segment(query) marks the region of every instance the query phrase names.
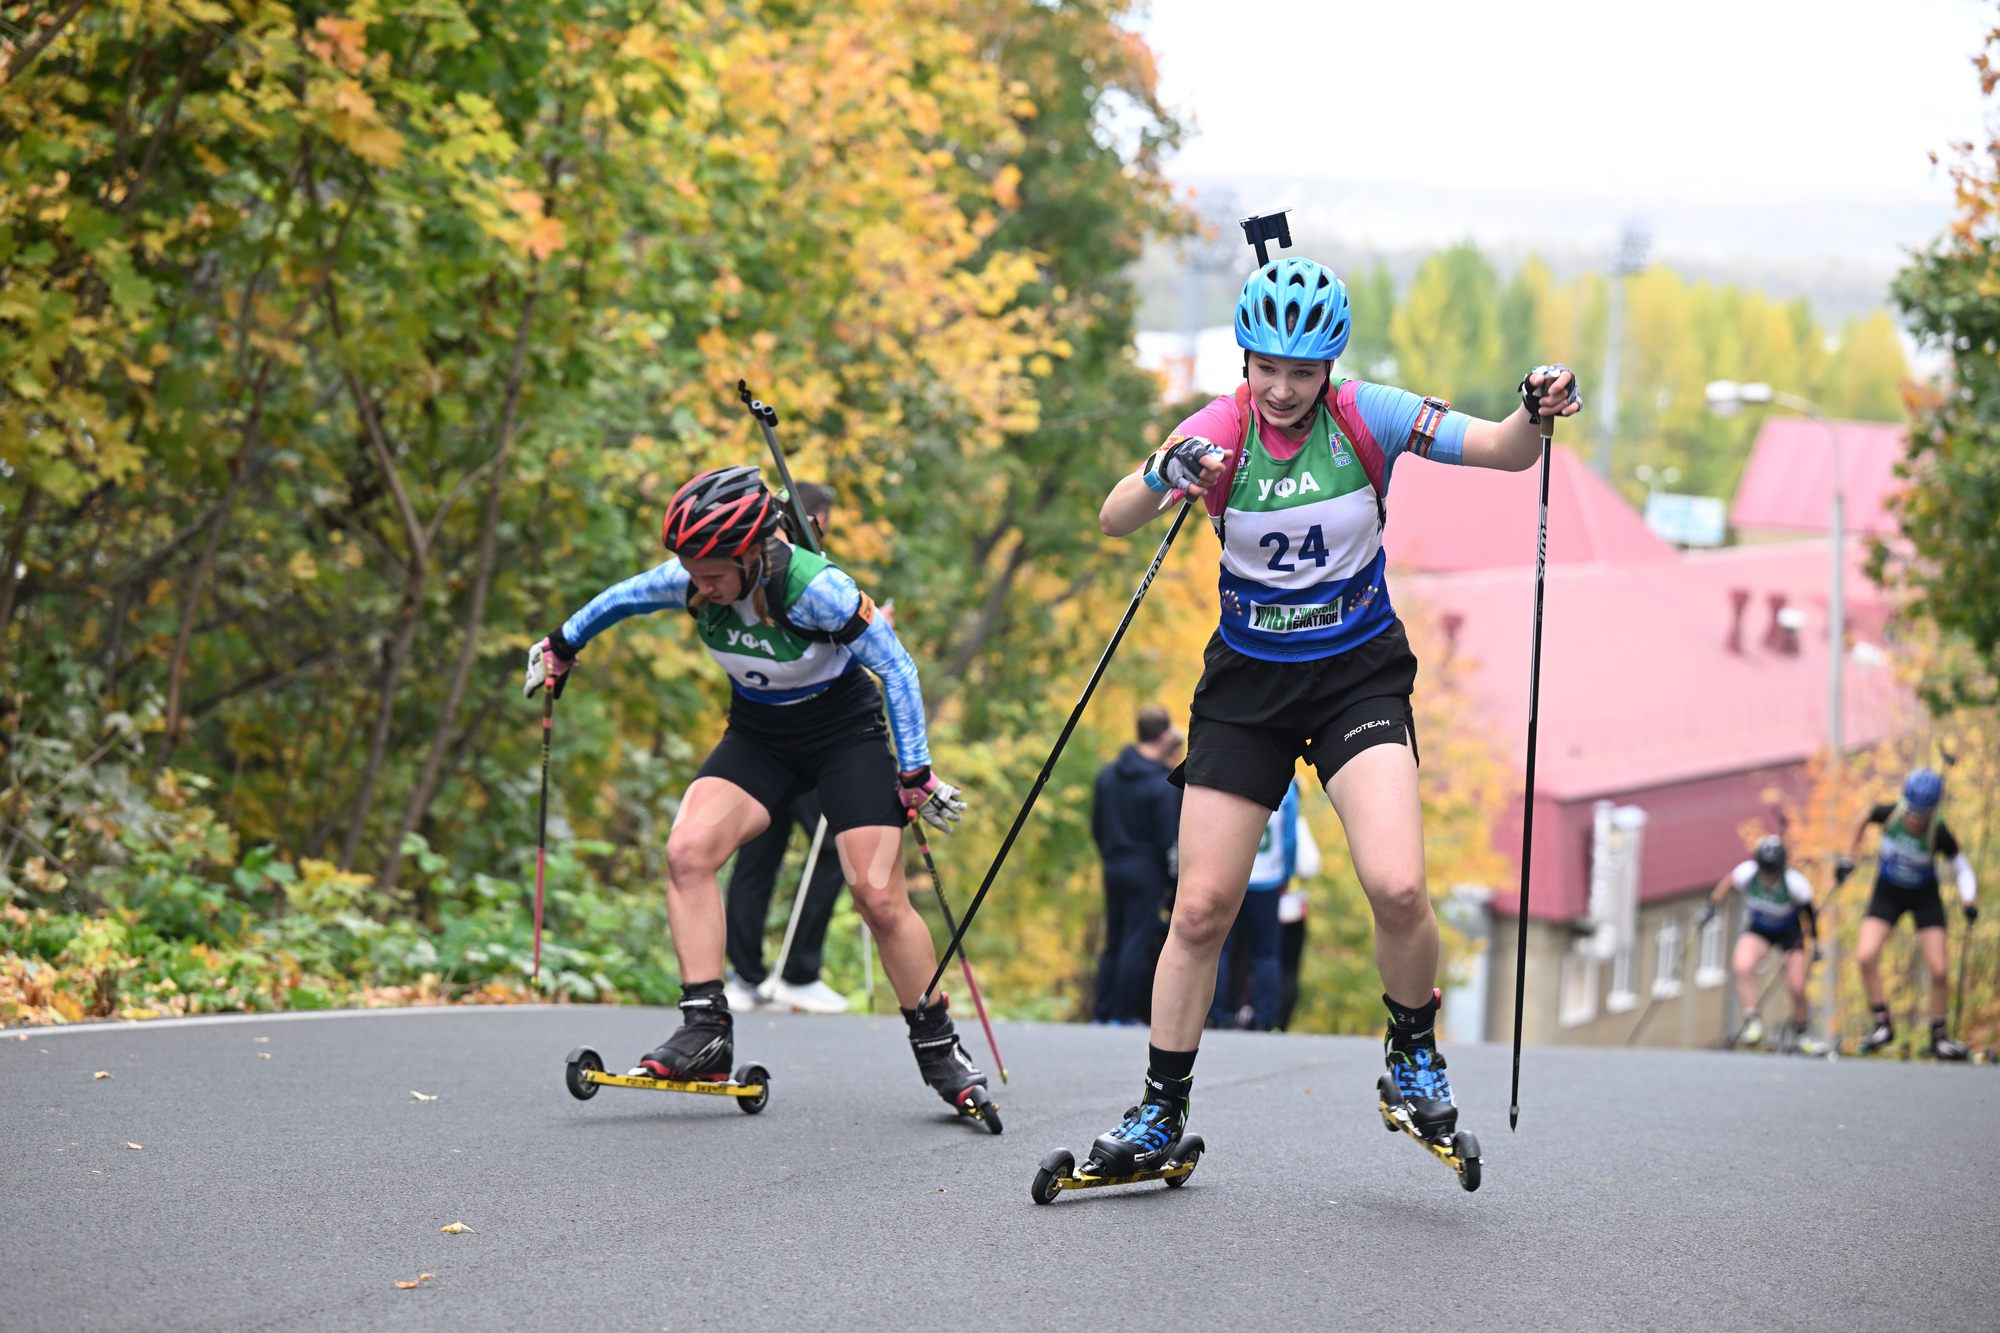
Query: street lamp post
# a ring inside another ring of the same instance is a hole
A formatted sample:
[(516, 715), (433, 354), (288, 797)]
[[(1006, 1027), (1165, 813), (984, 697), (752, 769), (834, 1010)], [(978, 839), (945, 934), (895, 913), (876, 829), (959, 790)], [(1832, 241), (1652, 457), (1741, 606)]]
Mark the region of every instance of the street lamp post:
[[(1843, 677), (1845, 656), (1844, 593), (1845, 537), (1844, 469), (1839, 432), (1818, 405), (1801, 397), (1776, 391), (1769, 384), (1758, 382), (1743, 383), (1721, 380), (1709, 383), (1706, 390), (1707, 405), (1715, 414), (1729, 417), (1749, 405), (1774, 404), (1807, 414), (1826, 429), (1833, 447), (1834, 471), (1831, 516), (1831, 562), (1829, 620), (1829, 738), (1835, 785), (1835, 807), (1838, 811), (1840, 777), (1844, 770)], [(1839, 939), (1836, 931), (1825, 946), (1831, 983), (1823, 989), (1821, 1029), (1836, 1042), (1839, 1007)]]

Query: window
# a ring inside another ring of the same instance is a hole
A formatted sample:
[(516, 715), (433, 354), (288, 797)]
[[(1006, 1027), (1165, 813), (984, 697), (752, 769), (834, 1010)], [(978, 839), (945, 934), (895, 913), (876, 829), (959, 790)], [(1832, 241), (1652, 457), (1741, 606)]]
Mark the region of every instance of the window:
[(1605, 1000), (1606, 1013), (1625, 1013), (1637, 1007), (1639, 1000), (1636, 990), (1638, 942), (1628, 937), (1622, 941), (1613, 957), (1610, 991)]
[(1718, 913), (1702, 930), (1700, 941), (1700, 960), (1695, 976), (1695, 984), (1706, 989), (1721, 986), (1728, 976), (1724, 961), (1724, 945), (1725, 913)]
[(1681, 919), (1677, 913), (1661, 922), (1656, 945), (1655, 976), (1651, 993), (1657, 998), (1672, 998), (1681, 994), (1683, 987), (1681, 976), (1683, 935)]
[(1559, 1023), (1565, 1027), (1574, 1027), (1591, 1022), (1596, 1018), (1599, 963), (1587, 950), (1587, 944), (1564, 953), (1561, 965)]

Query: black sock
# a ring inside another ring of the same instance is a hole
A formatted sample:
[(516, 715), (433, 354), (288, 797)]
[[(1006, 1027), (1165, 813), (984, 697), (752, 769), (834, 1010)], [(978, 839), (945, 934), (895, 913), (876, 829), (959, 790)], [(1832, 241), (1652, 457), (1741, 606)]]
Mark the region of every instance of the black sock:
[(1931, 1021), (1931, 1028), (1934, 1036), (1942, 1036), (1946, 1034), (1948, 1021), (1945, 1017), (1934, 1017)]
[(1390, 1015), (1390, 1026), (1401, 1034), (1412, 1034), (1425, 1032), (1433, 1028), (1440, 1003), (1439, 995), (1434, 990), (1429, 1001), (1421, 1008), (1411, 1009), (1400, 1004), (1385, 993), (1382, 997)]
[(1190, 1082), (1198, 1049), (1185, 1051), (1167, 1051), (1149, 1044), (1149, 1060), (1148, 1075), (1155, 1081), (1171, 1086)]
[(1879, 1025), (1892, 1025), (1889, 1007), (1884, 1005), (1871, 1006), (1871, 1015)]
[(696, 983), (691, 985), (683, 984), (681, 991), (681, 997), (683, 1001), (702, 998), (722, 998), (724, 994), (724, 985), (721, 980)]

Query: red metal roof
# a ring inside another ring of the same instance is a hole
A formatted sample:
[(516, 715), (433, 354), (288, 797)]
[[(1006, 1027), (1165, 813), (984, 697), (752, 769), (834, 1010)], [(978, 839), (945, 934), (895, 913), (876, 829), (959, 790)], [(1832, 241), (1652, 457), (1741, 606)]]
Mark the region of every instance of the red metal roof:
[[(1515, 473), (1433, 464), (1421, 459), (1399, 458), (1392, 475), (1384, 540), (1393, 566), (1426, 572), (1439, 572), (1532, 566), (1535, 559), (1535, 527), (1532, 516), (1539, 498), (1539, 469)], [(1675, 556), (1675, 547), (1655, 536), (1622, 497), (1567, 449), (1559, 446), (1552, 451), (1548, 561), (1553, 564), (1667, 561)], [(1527, 527), (1493, 522), (1495, 513), (1519, 511), (1524, 506), (1531, 516)]]
[(1885, 504), (1904, 484), (1893, 471), (1906, 454), (1907, 431), (1904, 425), (1848, 421), (1821, 422), (1804, 418), (1773, 417), (1765, 422), (1757, 437), (1730, 510), (1730, 524), (1738, 530), (1755, 529), (1823, 535), (1830, 529), (1835, 450), (1828, 428), (1838, 434), (1848, 533), (1890, 537), (1898, 529)]
[[(1689, 800), (1742, 799), (1724, 816), (1675, 832), (1667, 825), (1648, 831), (1647, 867), (1679, 837), (1683, 852), (1719, 874), (1742, 855), (1735, 827), (1762, 807), (1744, 795), (1825, 745), (1830, 672), (1827, 652), (1828, 546), (1812, 541), (1734, 548), (1621, 564), (1552, 564), (1547, 575), (1540, 691), (1534, 916), (1578, 916), (1587, 897), (1587, 852), (1589, 805), (1597, 797), (1629, 801), (1664, 814)], [(1527, 568), (1407, 575), (1390, 586), (1400, 605), (1426, 607), (1455, 628), (1449, 661), (1425, 660), (1424, 673), (1453, 673), (1489, 720), (1495, 745), (1518, 767), (1524, 755), (1534, 571)], [(1878, 653), (1850, 654), (1844, 680), (1844, 738), (1849, 747), (1867, 746), (1909, 725), (1916, 707)], [(1877, 643), (1886, 610), (1879, 591), (1862, 575), (1863, 544), (1850, 540), (1846, 574), (1848, 633), (1856, 643)], [(1782, 651), (1771, 638), (1774, 595), (1805, 615), (1793, 651)], [(1535, 531), (1534, 501), (1506, 506), (1507, 531)], [(1741, 651), (1730, 648), (1733, 592), (1749, 593), (1741, 623)], [(1679, 891), (1688, 881), (1657, 882), (1648, 874), (1648, 889)], [(1498, 832), (1502, 846), (1518, 847), (1518, 825)], [(1711, 830), (1713, 847), (1691, 837), (1695, 826)], [(1551, 545), (1560, 531), (1552, 514)]]

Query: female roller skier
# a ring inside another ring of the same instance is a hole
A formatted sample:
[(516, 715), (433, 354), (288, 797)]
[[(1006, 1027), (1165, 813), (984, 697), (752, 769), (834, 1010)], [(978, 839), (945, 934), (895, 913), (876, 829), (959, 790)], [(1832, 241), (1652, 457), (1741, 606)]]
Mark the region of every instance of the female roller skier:
[(1945, 1061), (1967, 1060), (1967, 1048), (1948, 1034), (1947, 931), (1936, 860), (1941, 855), (1952, 862), (1967, 928), (1978, 918), (1976, 875), (1953, 832), (1937, 812), (1943, 796), (1943, 775), (1925, 766), (1907, 775), (1900, 802), (1873, 805), (1856, 830), (1847, 853), (1836, 861), (1837, 883), (1851, 875), (1863, 837), (1870, 826), (1880, 826), (1877, 878), (1857, 938), (1856, 958), (1871, 1009), (1872, 1026), (1859, 1045), (1863, 1055), (1890, 1045), (1895, 1035), (1880, 970), (1880, 954), (1886, 941), (1906, 911), (1912, 918), (1930, 979), (1931, 1017), (1929, 1055)]
[(1746, 920), (1734, 949), (1733, 970), (1745, 1019), (1736, 1041), (1743, 1046), (1761, 1045), (1766, 1034), (1757, 1007), (1759, 994), (1754, 971), (1772, 949), (1781, 950), (1792, 1014), (1778, 1047), (1815, 1056), (1826, 1054), (1828, 1046), (1810, 1035), (1807, 990), (1809, 940), (1817, 957), (1817, 920), (1811, 885), (1802, 873), (1788, 866), (1786, 845), (1778, 835), (1768, 835), (1759, 841), (1751, 858), (1740, 863), (1718, 882), (1698, 916), (1698, 926), (1706, 928), (1730, 893), (1740, 891), (1746, 904)]
[[(690, 614), (696, 633), (731, 679), (728, 727), (684, 795), (667, 842), (669, 924), (682, 978), (682, 1027), (640, 1061), (641, 1071), (661, 1078), (726, 1080), (733, 1062), (732, 1019), (724, 994), (724, 915), (717, 875), (719, 867), (809, 790), (817, 793), (854, 902), (876, 938), (886, 973), (903, 1005), (915, 1005), (938, 957), (927, 925), (909, 903), (904, 883), (902, 829), (915, 816), (949, 833), (965, 809), (958, 790), (932, 774), (916, 667), (874, 602), (840, 568), (779, 536), (782, 510), (753, 467), (737, 466), (702, 472), (680, 488), (667, 507), (661, 538), (674, 558), (601, 593), (530, 650), (524, 693), (555, 686), (594, 636), (629, 616), (672, 609)], [(922, 1076), (947, 1102), (963, 1112), (986, 1080), (962, 1050), (942, 996), (925, 1010), (902, 1009)], [(891, 755), (881, 694), (862, 667), (881, 678), (895, 725)]]
[(1498, 423), (1451, 412), (1444, 401), (1332, 376), (1351, 329), (1347, 290), (1331, 270), (1304, 258), (1266, 264), (1244, 283), (1234, 319), (1247, 382), (1186, 420), (1141, 467), (1118, 482), (1101, 507), (1101, 529), (1113, 537), (1133, 533), (1165, 511), (1179, 492), (1201, 498), (1221, 543), (1220, 621), (1192, 699), (1187, 758), (1174, 777), (1184, 785), (1179, 892), (1155, 979), (1149, 1060), (1141, 1102), (1097, 1140), (1091, 1154), (1107, 1174), (1149, 1170), (1168, 1161), (1186, 1126), (1194, 1061), (1214, 986), (1219, 951), (1243, 896), (1262, 832), (1304, 754), (1345, 826), (1355, 869), (1374, 912), (1377, 960), (1388, 1010), (1386, 1062), (1421, 1131), (1433, 1139), (1454, 1130), (1457, 1112), (1434, 1035), (1438, 933), (1426, 887), (1411, 694), (1418, 666), (1387, 594), (1382, 536), (1390, 467), (1406, 451), (1436, 462), (1520, 471), (1540, 457), (1539, 414), (1573, 415), (1582, 404), (1570, 369), (1538, 366), (1519, 383), (1524, 407)]

